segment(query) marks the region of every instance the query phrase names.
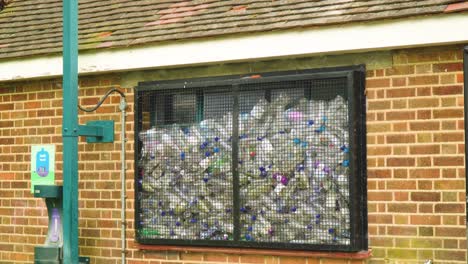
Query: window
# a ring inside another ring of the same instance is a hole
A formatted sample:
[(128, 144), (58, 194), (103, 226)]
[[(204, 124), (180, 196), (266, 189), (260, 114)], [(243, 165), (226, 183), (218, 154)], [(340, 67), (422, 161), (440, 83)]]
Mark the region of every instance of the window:
[(189, 245), (287, 249), (355, 251), (367, 248), (366, 173), (364, 67), (349, 67), (330, 70), (327, 69), (263, 74), (249, 77), (233, 76), (188, 80), (141, 83), (136, 92), (136, 142), (135, 213), (137, 241), (144, 244)]

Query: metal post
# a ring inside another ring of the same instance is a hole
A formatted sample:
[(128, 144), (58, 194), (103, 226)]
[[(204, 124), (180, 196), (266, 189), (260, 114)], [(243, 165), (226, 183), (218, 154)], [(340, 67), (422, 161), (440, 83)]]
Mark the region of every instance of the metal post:
[(63, 263), (72, 264), (77, 264), (79, 259), (78, 244), (78, 112), (77, 108), (78, 102), (78, 0), (63, 0), (63, 103), (63, 121), (62, 125), (63, 145)]

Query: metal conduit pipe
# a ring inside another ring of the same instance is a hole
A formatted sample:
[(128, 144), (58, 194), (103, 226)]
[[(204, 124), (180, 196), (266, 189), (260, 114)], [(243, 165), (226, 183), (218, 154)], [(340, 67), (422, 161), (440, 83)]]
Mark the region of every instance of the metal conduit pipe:
[(121, 259), (121, 263), (126, 264), (126, 201), (126, 144), (127, 140), (125, 130), (126, 132), (126, 112), (127, 104), (125, 94), (116, 88), (112, 88), (104, 95), (94, 107), (90, 108), (85, 108), (79, 105), (78, 106), (79, 109), (86, 112), (92, 112), (97, 110), (103, 103), (107, 97), (111, 94), (115, 92), (121, 96), (121, 100), (119, 105), (119, 109), (121, 112), (121, 137), (120, 135), (121, 143), (121, 206)]
[(121, 241), (121, 249), (122, 259), (121, 263), (124, 264), (126, 263), (126, 204), (126, 176), (125, 178), (126, 172), (126, 144), (127, 140), (125, 135), (126, 127), (126, 111), (127, 103), (125, 97), (121, 97), (121, 101), (119, 107), (121, 111)]

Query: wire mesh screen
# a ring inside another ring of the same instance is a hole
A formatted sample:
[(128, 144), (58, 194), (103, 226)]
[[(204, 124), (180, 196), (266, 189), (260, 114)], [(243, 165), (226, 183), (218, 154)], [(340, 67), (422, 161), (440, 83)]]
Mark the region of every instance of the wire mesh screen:
[[(260, 97), (250, 111), (240, 115), (239, 166), (241, 209), (241, 238), (246, 241), (281, 242), (307, 244), (350, 244), (349, 230), (348, 151), (349, 140), (348, 131), (348, 112), (346, 100), (334, 91), (322, 86), (314, 85), (309, 81), (269, 83), (271, 101)], [(334, 98), (330, 100), (308, 100), (304, 95), (309, 93), (318, 97)], [(341, 86), (336, 88), (344, 90), (346, 83), (346, 78)], [(252, 84), (247, 89), (253, 89)]]
[[(194, 90), (183, 94), (163, 92), (143, 96), (144, 100), (141, 109), (151, 112), (145, 116), (152, 116), (151, 127), (138, 134), (142, 145), (139, 165), (141, 190), (140, 195), (140, 235), (145, 238), (195, 240), (193, 239), (226, 240), (232, 239), (233, 230), (232, 209), (232, 180), (230, 131), (231, 121), (226, 110), (232, 109), (232, 103), (228, 100), (217, 100), (201, 101), (203, 96), (198, 91)], [(208, 105), (211, 112), (222, 114), (224, 113), (224, 117), (216, 120), (210, 119), (199, 120), (199, 113), (203, 112), (202, 105)]]
[[(261, 82), (242, 83), (236, 86), (200, 87), (188, 89), (158, 90), (138, 90), (138, 116), (137, 131), (139, 135), (137, 161), (138, 168), (137, 183), (137, 229), (139, 239), (152, 243), (164, 243), (170, 240), (177, 244), (277, 247), (287, 245), (305, 248), (309, 245), (343, 248), (351, 244), (350, 189), (351, 172), (350, 167), (349, 105), (347, 92), (348, 80), (344, 77), (291, 81)], [(220, 241), (215, 244), (206, 241)]]

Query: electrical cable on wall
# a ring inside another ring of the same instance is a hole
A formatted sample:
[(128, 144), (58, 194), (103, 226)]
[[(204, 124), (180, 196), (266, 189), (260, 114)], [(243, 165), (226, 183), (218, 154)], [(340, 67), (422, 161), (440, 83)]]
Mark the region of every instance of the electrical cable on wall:
[(78, 108), (83, 111), (86, 112), (93, 112), (97, 110), (103, 103), (107, 98), (109, 96), (113, 93), (115, 92), (120, 94), (121, 97), (124, 102), (126, 97), (125, 94), (116, 88), (111, 88), (113, 89), (108, 90), (104, 96), (102, 96), (98, 103), (94, 107), (90, 108), (85, 108), (80, 105), (78, 105)]

